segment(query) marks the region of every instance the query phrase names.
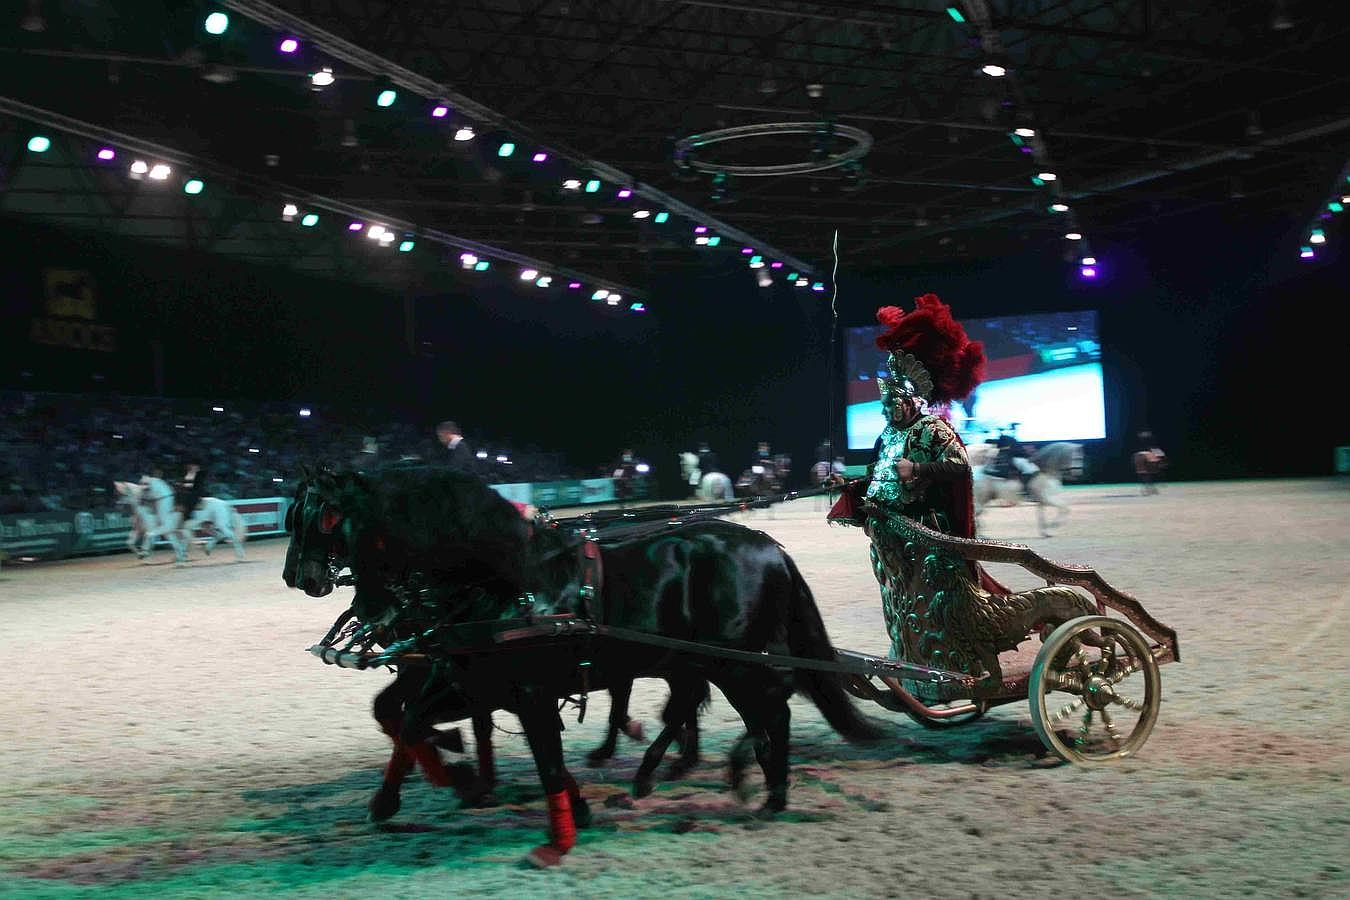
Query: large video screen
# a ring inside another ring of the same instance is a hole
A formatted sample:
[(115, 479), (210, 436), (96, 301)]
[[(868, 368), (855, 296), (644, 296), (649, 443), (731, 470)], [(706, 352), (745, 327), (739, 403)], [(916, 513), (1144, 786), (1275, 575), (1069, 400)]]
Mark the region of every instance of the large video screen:
[[(1104, 390), (1096, 312), (1086, 311), (967, 320), (963, 322), (970, 339), (983, 341), (988, 360), (984, 380), (966, 401), (954, 403), (944, 412), (967, 443), (981, 442), (1009, 432), (1024, 442), (1101, 439), (1105, 437)], [(846, 428), (849, 449), (869, 450), (885, 426), (876, 379), (886, 374), (886, 354), (875, 346), (875, 339), (884, 330), (880, 325), (847, 329)]]

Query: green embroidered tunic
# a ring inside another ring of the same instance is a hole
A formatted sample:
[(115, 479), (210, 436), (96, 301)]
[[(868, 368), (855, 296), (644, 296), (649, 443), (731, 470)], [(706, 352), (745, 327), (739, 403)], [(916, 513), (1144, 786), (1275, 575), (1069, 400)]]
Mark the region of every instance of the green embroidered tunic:
[[(951, 485), (952, 465), (925, 468), (927, 464), (944, 463), (964, 467), (968, 478), (969, 461), (963, 444), (948, 422), (936, 415), (922, 415), (902, 428), (888, 425), (878, 440), (878, 456), (869, 473), (870, 481), (866, 493), (867, 499), (949, 534), (951, 527), (950, 513), (953, 496)], [(917, 464), (912, 479), (903, 482), (896, 470), (896, 462), (903, 458)]]

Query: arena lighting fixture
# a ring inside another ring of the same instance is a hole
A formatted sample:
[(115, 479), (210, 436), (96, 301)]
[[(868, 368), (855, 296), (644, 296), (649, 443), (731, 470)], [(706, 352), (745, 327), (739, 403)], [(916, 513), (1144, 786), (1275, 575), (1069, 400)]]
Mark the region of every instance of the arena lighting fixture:
[(171, 167), (165, 164), (156, 164), (149, 169), (148, 177), (154, 180), (167, 180), (171, 172)]
[(391, 88), (385, 88), (378, 93), (376, 100), (377, 106), (384, 108), (390, 107), (397, 101), (397, 91)]
[(217, 35), (223, 34), (229, 28), (229, 18), (227, 14), (223, 12), (216, 11), (207, 15), (203, 24), (204, 29), (208, 34)]
[(752, 256), (749, 262), (752, 267), (756, 267), (756, 264), (763, 265), (763, 257), (760, 255), (752, 255)]
[(576, 290), (581, 288), (582, 284), (579, 282), (571, 282), (567, 285), (569, 290)]
[(474, 270), (479, 272), (486, 271), (490, 268), (490, 262), (485, 260), (479, 260), (474, 266)]
[(348, 224), (348, 230), (351, 232), (358, 232), (362, 231), (364, 227), (362, 223), (358, 221), (354, 221)]
[(461, 266), (466, 269), (471, 269), (477, 264), (479, 260), (477, 256), (473, 253), (465, 252), (460, 255)]
[(982, 67), (981, 72), (991, 77), (1002, 77), (1006, 74), (1006, 70), (1004, 67), (994, 64), (989, 64)]
[(591, 299), (597, 301), (606, 299), (609, 295), (609, 291), (605, 289), (597, 289), (592, 295)]
[(1328, 203), (1327, 207), (1330, 212), (1339, 213), (1344, 210), (1343, 202), (1333, 201)]
[(409, 252), (413, 250), (415, 246), (415, 241), (411, 240), (403, 240), (398, 247), (399, 252)]
[(770, 264), (770, 268), (775, 269), (780, 269), (783, 267), (783, 263), (780, 261), (775, 261)]
[(548, 153), (540, 151), (542, 152), (537, 152), (533, 155), (532, 160), (535, 163), (542, 163), (548, 161)]
[(1045, 182), (1052, 182), (1057, 180), (1057, 177), (1056, 173), (1050, 172), (1041, 172), (1036, 176)]
[(544, 288), (551, 286), (552, 280), (551, 276), (543, 276), (538, 278), (535, 283), (537, 287)]
[(1344, 195), (1339, 199), (1342, 204), (1350, 205), (1350, 195)]
[(947, 6), (946, 11), (953, 21), (957, 23), (965, 23), (966, 20), (960, 10), (954, 6)]
[(694, 228), (694, 234), (703, 234), (707, 232), (707, 227), (703, 225), (699, 225)]
[(632, 215), (633, 218), (638, 219), (644, 219), (648, 218), (652, 215), (649, 210), (636, 210)]
[(815, 292), (824, 292), (826, 288), (823, 282), (815, 282), (812, 286), (812, 290)]
[(611, 306), (618, 306), (622, 299), (622, 295), (618, 294), (610, 294), (606, 301)]
[(795, 272), (789, 272), (786, 277), (787, 282), (794, 282), (799, 278), (799, 273)]
[(296, 52), (299, 48), (299, 44), (298, 40), (292, 37), (286, 37), (278, 45), (279, 52), (286, 54), (291, 54)]
[(497, 153), (498, 157), (506, 158), (512, 156), (515, 150), (515, 144), (512, 142), (503, 142), (499, 147)]
[(50, 148), (51, 142), (48, 137), (41, 135), (35, 135), (28, 140), (27, 145), (27, 149), (32, 152), (37, 153), (44, 153)]
[(1313, 244), (1321, 244), (1325, 243), (1326, 239), (1324, 232), (1320, 229), (1316, 229), (1311, 232), (1309, 242)]
[(581, 182), (577, 179), (569, 179), (564, 181), (562, 186), (564, 190), (573, 191), (579, 190), (581, 187)]
[(595, 193), (599, 190), (601, 183), (599, 180), (593, 179), (586, 182), (584, 189), (586, 193)]
[(809, 282), (808, 278), (799, 278), (794, 282), (797, 287), (804, 287), (808, 286)]
[(509, 462), (509, 458), (504, 455), (497, 455), (494, 460), (499, 463), (505, 463)]
[(447, 105), (443, 104), (437, 104), (432, 108), (431, 115), (434, 118), (444, 118), (448, 115), (449, 109)]
[(656, 214), (653, 221), (658, 224), (663, 224), (669, 220), (669, 213), (664, 211)]
[(275, 475), (272, 479), (272, 483), (283, 483), (283, 478)]
[(310, 417), (312, 413), (310, 408), (304, 407), (299, 409), (299, 417)]
[(1073, 231), (1065, 233), (1064, 238), (1071, 241), (1077, 241), (1082, 240), (1082, 234), (1076, 231)]
[(759, 271), (757, 278), (758, 287), (765, 288), (772, 286), (772, 279), (770, 275), (767, 271)]
[(386, 230), (379, 238), (379, 243), (382, 245), (387, 246), (395, 240), (395, 234), (391, 231)]
[(627, 199), (631, 197), (632, 193), (631, 189), (623, 188), (618, 191), (617, 194), (618, 199)]
[(646, 308), (644, 304), (640, 302), (636, 302), (631, 304), (629, 308), (631, 312), (641, 313), (646, 311)]
[(478, 450), (475, 455), (477, 459), (487, 459), (488, 455), (487, 451), (483, 450)]
[(754, 248), (750, 247), (743, 247), (741, 253), (744, 255), (750, 255), (754, 253)]
[(1069, 209), (1068, 205), (1061, 203), (1054, 203), (1049, 206), (1049, 210), (1052, 212), (1059, 213), (1067, 212)]
[(387, 232), (386, 228), (381, 225), (371, 225), (367, 230), (367, 237), (371, 239), (378, 240)]
[[(292, 221), (297, 214), (298, 216), (298, 209), (296, 205), (288, 203), (283, 206), (282, 215), (284, 221)], [(135, 165), (133, 165), (133, 171), (135, 171)]]
[(470, 126), (465, 125), (458, 128), (454, 135), (455, 142), (465, 142), (473, 140), (475, 136), (474, 129)]
[(102, 147), (96, 155), (98, 159), (102, 161), (110, 161), (116, 158), (116, 151), (111, 147)]
[(640, 474), (647, 474), (650, 470), (650, 466), (646, 463), (638, 463), (635, 467), (635, 471)]
[(1096, 266), (1096, 261), (1095, 257), (1087, 256), (1081, 259), (1081, 264), (1085, 266)]
[(1095, 279), (1097, 275), (1097, 271), (1093, 266), (1081, 266), (1080, 275), (1083, 279)]
[(319, 71), (312, 73), (310, 77), (311, 87), (314, 90), (320, 90), (332, 85), (335, 81), (335, 76), (331, 67), (323, 67)]
[(260, 450), (257, 448), (253, 448), (248, 448), (248, 453), (255, 454), (260, 454)]
[(762, 269), (765, 265), (763, 261), (757, 262), (750, 262), (750, 268), (755, 269)]
[(1315, 257), (1315, 253), (1312, 247), (1308, 246), (1303, 246), (1300, 250), (1300, 257), (1304, 259), (1311, 259)]
[(539, 277), (539, 272), (534, 269), (524, 269), (519, 274), (519, 278), (522, 280), (533, 280)]
[(214, 406), (211, 408), (213, 413), (224, 413), (224, 408), (219, 406)]
[(319, 216), (314, 213), (308, 213), (302, 217), (301, 221), (302, 227), (313, 227), (319, 222)]
[(1023, 127), (1015, 128), (1013, 133), (1018, 136), (1024, 138), (1029, 138), (1034, 137), (1036, 133), (1034, 129)]
[(706, 236), (697, 236), (695, 240), (696, 245), (707, 245), (709, 242), (709, 238)]
[(186, 181), (183, 188), (185, 194), (196, 195), (201, 193), (204, 188), (204, 183), (201, 179), (193, 178)]

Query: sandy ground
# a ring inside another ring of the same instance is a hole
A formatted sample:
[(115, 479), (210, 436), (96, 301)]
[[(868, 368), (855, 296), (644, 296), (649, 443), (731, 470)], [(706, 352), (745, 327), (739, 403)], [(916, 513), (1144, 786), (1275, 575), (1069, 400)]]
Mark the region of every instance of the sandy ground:
[[(0, 615), (6, 634), (0, 680), (7, 708), (0, 722), (0, 895), (182, 897), (237, 895), (445, 897), (475, 894), (700, 897), (801, 895), (943, 897), (1050, 895), (1350, 896), (1350, 702), (1346, 701), (1350, 586), (1350, 481), (1169, 484), (1158, 497), (1139, 498), (1129, 486), (1074, 489), (1072, 521), (1049, 541), (1037, 538), (1030, 508), (992, 509), (983, 525), (988, 536), (1025, 541), (1053, 559), (1091, 563), (1180, 633), (1183, 662), (1163, 668), (1164, 706), (1152, 739), (1137, 758), (1110, 768), (1080, 769), (1044, 756), (1023, 704), (999, 708), (978, 723), (934, 732), (873, 706), (891, 736), (879, 746), (856, 749), (838, 740), (809, 702), (793, 700), (793, 781), (788, 814), (761, 824), (723, 788), (723, 760), (741, 726), (719, 696), (705, 719), (705, 766), (636, 803), (625, 792), (643, 748), (628, 741), (609, 768), (586, 769), (581, 756), (599, 740), (608, 697), (597, 694), (584, 726), (570, 720), (563, 738), (598, 819), (561, 868), (524, 870), (518, 860), (543, 837), (544, 810), (523, 738), (499, 734), (502, 807), (460, 811), (453, 796), (415, 779), (391, 828), (369, 825), (363, 808), (388, 751), (367, 710), (388, 674), (327, 668), (304, 652), (344, 605), (286, 590), (280, 579), (283, 541), (252, 544), (242, 565), (219, 553), (182, 569), (112, 557), (0, 571)], [(825, 526), (816, 500), (742, 517), (783, 541), (812, 585), (837, 646), (881, 652), (887, 646), (862, 532)], [(664, 698), (663, 683), (640, 681), (633, 712), (652, 724)]]

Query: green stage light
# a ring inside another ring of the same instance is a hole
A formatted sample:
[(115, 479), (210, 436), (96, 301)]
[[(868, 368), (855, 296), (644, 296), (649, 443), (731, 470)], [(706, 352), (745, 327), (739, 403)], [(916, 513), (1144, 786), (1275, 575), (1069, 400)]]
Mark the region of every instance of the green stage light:
[(204, 181), (194, 178), (185, 182), (183, 189), (186, 194), (193, 195), (200, 194), (204, 188)]
[(229, 19), (228, 15), (222, 12), (213, 12), (206, 16), (203, 25), (205, 31), (210, 34), (215, 35), (221, 35), (229, 28)]
[(1328, 203), (1328, 210), (1334, 213), (1339, 213), (1343, 211), (1344, 207), (1342, 203), (1335, 201)]
[(319, 215), (312, 213), (308, 213), (300, 220), (303, 227), (313, 227), (319, 220)]
[(598, 180), (593, 179), (586, 182), (585, 187), (585, 193), (595, 193), (599, 190), (601, 182)]
[(515, 144), (511, 142), (504, 142), (499, 147), (497, 154), (498, 156), (504, 158), (509, 157), (515, 152)]
[(391, 88), (387, 88), (380, 91), (377, 97), (377, 106), (384, 108), (391, 107), (395, 102), (397, 98), (397, 91)]
[(44, 153), (50, 148), (51, 142), (48, 137), (41, 135), (35, 135), (28, 140), (27, 149), (32, 152), (39, 153)]
[(1031, 176), (1031, 182), (1036, 186), (1042, 186), (1046, 183), (1041, 177), (1037, 176)]
[(400, 243), (398, 250), (405, 253), (414, 249), (416, 243), (412, 240), (405, 240)]
[(713, 236), (708, 238), (707, 242), (707, 246), (715, 246), (719, 245), (721, 240), (720, 236)]
[(954, 6), (949, 6), (945, 8), (947, 13), (956, 23), (965, 23), (966, 20), (960, 10)]
[(485, 260), (481, 260), (476, 263), (474, 267), (475, 271), (487, 271), (490, 267), (490, 262)]
[(664, 211), (656, 214), (653, 221), (658, 224), (663, 224), (669, 220), (669, 213)]

